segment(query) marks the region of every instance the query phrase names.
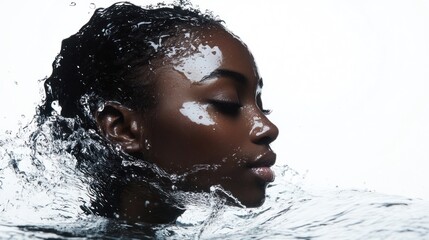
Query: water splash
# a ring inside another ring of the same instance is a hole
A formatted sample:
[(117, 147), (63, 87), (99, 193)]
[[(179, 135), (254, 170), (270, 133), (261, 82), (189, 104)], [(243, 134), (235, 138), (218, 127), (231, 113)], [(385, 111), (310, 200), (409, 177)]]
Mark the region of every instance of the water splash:
[(39, 224), (60, 219), (76, 218), (83, 213), (80, 206), (89, 200), (86, 188), (86, 179), (75, 170), (76, 161), (71, 155), (62, 150), (66, 147), (63, 143), (54, 140), (48, 130), (47, 126), (42, 127), (40, 131), (36, 131), (36, 127), (34, 123), (23, 128), (15, 135), (9, 134), (1, 135), (0, 142), (0, 180), (2, 184), (0, 191), (0, 202), (1, 222), (7, 219), (7, 222), (11, 224), (17, 223), (22, 224)]
[[(72, 237), (113, 238), (201, 239), (222, 239), (226, 237), (233, 239), (364, 239), (372, 238), (379, 239), (393, 238), (402, 239), (424, 239), (429, 237), (429, 202), (421, 200), (394, 196), (389, 196), (366, 191), (330, 189), (325, 190), (303, 187), (303, 176), (286, 166), (276, 166), (275, 170), (277, 177), (275, 182), (269, 185), (265, 204), (261, 207), (251, 209), (232, 206), (226, 202), (223, 194), (229, 194), (216, 185), (210, 193), (193, 193), (176, 191), (176, 198), (184, 204), (187, 210), (180, 216), (175, 224), (150, 225), (142, 223), (131, 223), (85, 214), (81, 207), (90, 201), (88, 190), (90, 180), (76, 170), (76, 160), (69, 154), (62, 150), (66, 147), (63, 142), (52, 139), (49, 126), (50, 122), (39, 131), (31, 124), (17, 134), (10, 131), (0, 137), (0, 231), (0, 238), (55, 238), (62, 239)], [(139, 165), (143, 162), (125, 162), (124, 164)], [(35, 144), (30, 147), (30, 138)]]
[[(174, 224), (149, 225), (142, 223), (129, 223), (88, 214), (84, 209), (90, 208), (92, 179), (76, 169), (78, 163), (75, 157), (65, 150), (78, 143), (55, 139), (52, 125), (62, 117), (56, 116), (53, 120), (49, 120), (39, 126), (34, 122), (23, 126), (16, 132), (8, 130), (0, 134), (0, 238), (54, 238), (63, 239), (72, 237), (113, 238), (201, 239), (222, 239), (226, 237), (233, 239), (386, 239), (425, 239), (429, 237), (429, 201), (384, 195), (361, 190), (316, 189), (303, 185), (306, 177), (285, 166), (275, 166), (276, 181), (268, 186), (266, 202), (259, 208), (248, 208), (233, 206), (224, 197), (234, 198), (219, 186), (213, 186), (208, 193), (181, 192), (174, 184), (171, 188), (176, 200), (181, 203), (186, 210)], [(121, 166), (127, 167), (148, 168), (147, 163), (140, 161), (124, 161)], [(158, 176), (169, 176), (173, 181), (178, 181), (185, 176), (170, 176), (159, 169)], [(213, 167), (206, 165), (197, 169), (207, 170)], [(236, 205), (241, 205), (235, 200)]]

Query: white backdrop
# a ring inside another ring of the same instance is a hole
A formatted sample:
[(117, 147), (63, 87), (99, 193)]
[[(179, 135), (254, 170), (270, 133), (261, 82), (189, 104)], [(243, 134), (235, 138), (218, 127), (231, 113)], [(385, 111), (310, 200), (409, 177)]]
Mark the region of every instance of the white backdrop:
[[(342, 188), (356, 188), (429, 199), (429, 189), (426, 185), (429, 181), (429, 58), (429, 0), (371, 0), (349, 1), (340, 0), (262, 1), (200, 0), (192, 2), (204, 9), (211, 9), (225, 21), (227, 26), (247, 43), (254, 54), (265, 83), (263, 97), (265, 106), (274, 110), (270, 118), (280, 127), (280, 136), (273, 146), (278, 154), (278, 163), (287, 164), (305, 176), (304, 182), (309, 185), (338, 186)], [(24, 122), (30, 119), (40, 98), (38, 80), (51, 74), (51, 63), (60, 49), (61, 40), (76, 32), (89, 18), (96, 7), (106, 7), (115, 1), (20, 0), (3, 2), (0, 11), (0, 98), (2, 102), (0, 114), (0, 131), (16, 128), (18, 121)], [(153, 1), (139, 1), (133, 3), (144, 5)]]

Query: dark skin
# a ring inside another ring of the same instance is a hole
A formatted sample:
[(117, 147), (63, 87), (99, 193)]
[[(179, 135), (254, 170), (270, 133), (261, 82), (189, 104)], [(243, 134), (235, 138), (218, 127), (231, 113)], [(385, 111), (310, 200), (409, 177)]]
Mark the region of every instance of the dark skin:
[[(220, 185), (246, 207), (258, 207), (264, 202), (267, 183), (274, 181), (274, 174), (270, 168), (274, 164), (276, 156), (268, 145), (278, 137), (278, 128), (268, 120), (262, 105), (260, 93), (262, 82), (251, 54), (245, 45), (240, 40), (220, 26), (215, 26), (209, 29), (201, 29), (190, 36), (192, 41), (180, 43), (184, 50), (176, 54), (173, 42), (169, 51), (175, 53), (154, 62), (158, 65), (150, 75), (155, 87), (155, 106), (146, 111), (136, 111), (117, 103), (107, 103), (102, 113), (96, 113), (97, 122), (103, 135), (111, 141), (121, 146), (124, 151), (154, 163), (168, 173), (177, 175), (180, 180), (175, 184), (178, 188), (187, 191), (209, 191), (211, 185)], [(137, 221), (143, 219), (155, 222), (164, 222), (168, 219), (151, 219), (151, 213), (163, 208), (157, 195), (145, 195), (145, 189), (135, 182), (124, 189), (121, 199), (121, 216), (126, 219)], [(174, 221), (179, 213), (170, 212)]]

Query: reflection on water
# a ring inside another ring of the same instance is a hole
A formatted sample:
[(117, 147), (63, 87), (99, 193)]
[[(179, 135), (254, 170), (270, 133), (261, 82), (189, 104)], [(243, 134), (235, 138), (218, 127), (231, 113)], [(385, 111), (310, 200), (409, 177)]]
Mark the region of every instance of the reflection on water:
[(429, 202), (427, 201), (354, 190), (339, 190), (303, 189), (301, 185), (302, 177), (287, 166), (276, 166), (277, 180), (269, 186), (266, 203), (260, 208), (250, 209), (227, 206), (222, 199), (217, 197), (217, 190), (214, 186), (212, 193), (202, 194), (190, 194), (180, 193), (176, 198), (184, 200), (187, 211), (173, 224), (154, 225), (138, 223), (133, 224), (86, 214), (83, 209), (90, 202), (89, 185), (90, 180), (76, 169), (76, 159), (67, 153), (63, 142), (52, 140), (48, 127), (32, 135), (36, 127), (33, 123), (16, 133), (6, 132), (0, 136), (0, 239), (16, 238), (55, 238), (59, 239), (78, 238), (128, 238), (151, 239), (155, 237), (161, 239), (340, 239), (429, 239)]

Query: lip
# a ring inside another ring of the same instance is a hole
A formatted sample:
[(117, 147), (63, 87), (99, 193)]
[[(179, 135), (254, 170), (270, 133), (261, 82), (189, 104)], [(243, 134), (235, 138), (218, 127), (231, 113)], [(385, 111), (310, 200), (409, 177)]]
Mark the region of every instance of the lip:
[(272, 151), (268, 151), (264, 153), (257, 156), (253, 162), (252, 160), (249, 164), (250, 169), (251, 168), (266, 167), (270, 167), (274, 165), (276, 160), (276, 154)]
[(250, 167), (252, 172), (258, 177), (265, 182), (273, 182), (275, 178), (275, 176), (274, 172), (270, 167), (274, 165), (276, 160), (276, 155), (273, 151), (268, 151), (264, 153), (257, 156), (255, 160), (250, 163), (249, 166)]

